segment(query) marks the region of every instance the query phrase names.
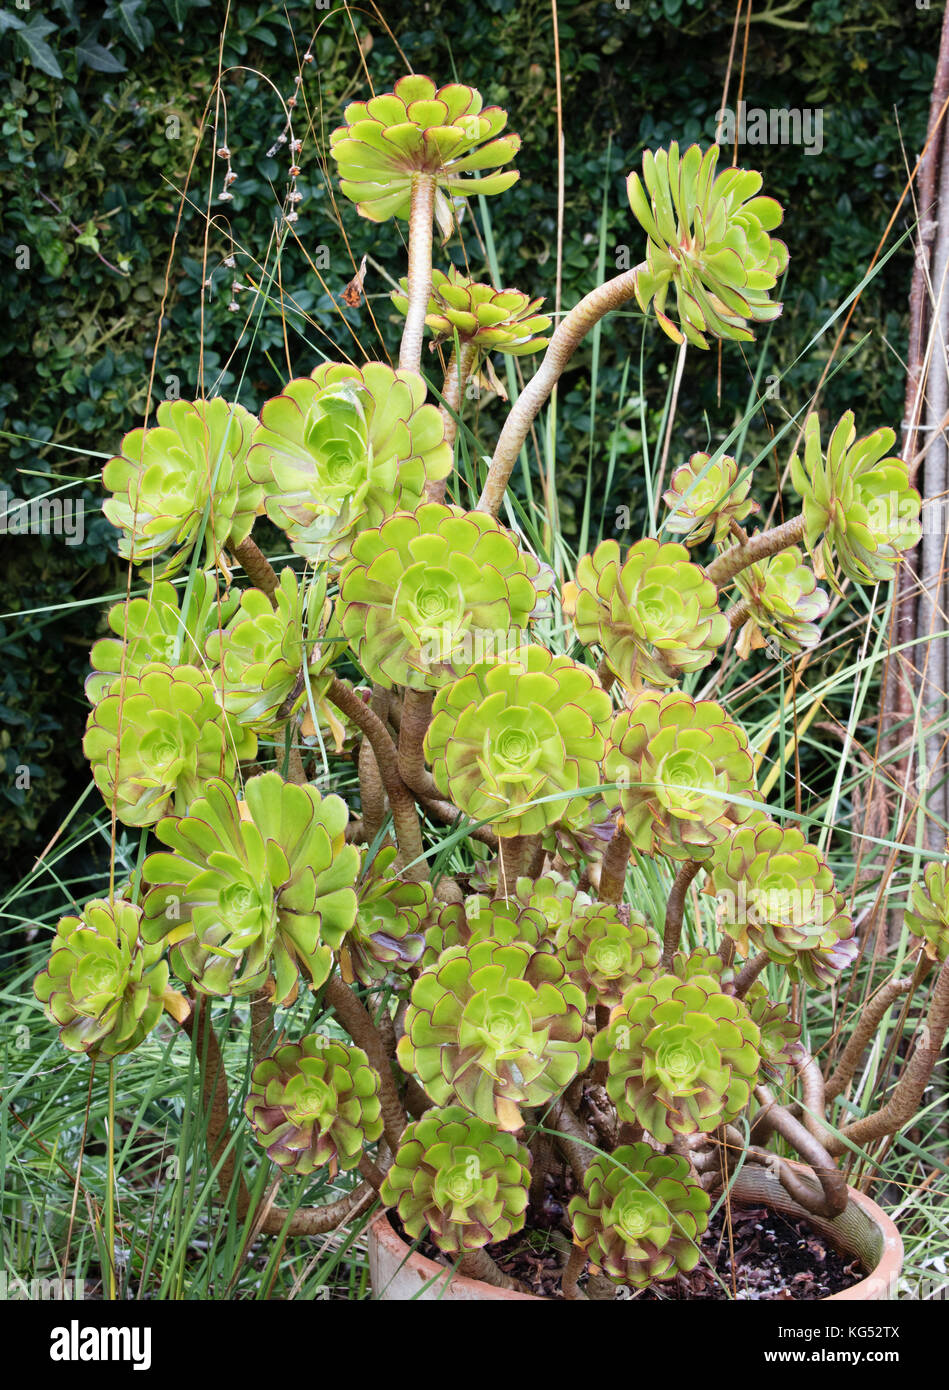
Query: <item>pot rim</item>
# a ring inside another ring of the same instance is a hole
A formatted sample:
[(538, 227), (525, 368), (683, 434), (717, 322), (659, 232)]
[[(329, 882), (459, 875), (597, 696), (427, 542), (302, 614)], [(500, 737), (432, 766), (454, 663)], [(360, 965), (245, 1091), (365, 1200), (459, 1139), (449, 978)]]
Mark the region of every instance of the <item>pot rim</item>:
[[(375, 1240), (402, 1264), (410, 1265), (422, 1278), (420, 1289), (431, 1282), (442, 1280), (446, 1284), (445, 1295), (449, 1296), (448, 1284), (474, 1301), (481, 1291), (486, 1291), (489, 1301), (550, 1301), (543, 1296), (502, 1289), (458, 1273), (452, 1275), (450, 1267), (436, 1262), (409, 1245), (397, 1232), (389, 1220), (389, 1211), (384, 1209), (370, 1222), (369, 1239)], [(816, 1301), (878, 1301), (895, 1298), (903, 1257), (903, 1243), (898, 1229), (890, 1216), (872, 1198), (847, 1185), (848, 1201), (860, 1207), (880, 1233), (883, 1244), (882, 1254), (873, 1270), (857, 1283), (846, 1289)], [(786, 1160), (794, 1168), (804, 1173), (811, 1172), (805, 1164)], [(802, 1210), (801, 1219), (807, 1220), (812, 1215)], [(736, 1199), (737, 1205), (743, 1205), (740, 1193)]]
[(420, 1291), (429, 1283), (441, 1280), (445, 1285), (445, 1296), (449, 1297), (449, 1284), (452, 1291), (466, 1292), (472, 1301), (478, 1300), (482, 1290), (488, 1290), (489, 1300), (548, 1301), (539, 1295), (521, 1293), (517, 1291), (498, 1288), (459, 1273), (452, 1274), (451, 1267), (436, 1262), (409, 1245), (398, 1233), (390, 1222), (388, 1210), (384, 1209), (371, 1221), (369, 1228), (369, 1240), (374, 1239), (403, 1264), (411, 1267), (422, 1276)]
[[(876, 1227), (880, 1230), (883, 1240), (883, 1251), (877, 1264), (872, 1271), (856, 1284), (820, 1301), (876, 1301), (895, 1297), (904, 1254), (903, 1242), (898, 1229), (892, 1219), (871, 1197), (847, 1185), (848, 1200), (861, 1207)], [(798, 1165), (806, 1171), (805, 1165)]]

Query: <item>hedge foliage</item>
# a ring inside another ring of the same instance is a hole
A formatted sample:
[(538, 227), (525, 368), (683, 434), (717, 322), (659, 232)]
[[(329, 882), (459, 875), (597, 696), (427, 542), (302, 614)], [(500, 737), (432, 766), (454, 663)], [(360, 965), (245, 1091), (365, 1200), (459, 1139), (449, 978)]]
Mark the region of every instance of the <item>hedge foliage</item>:
[[(552, 302), (556, 267), (558, 126), (550, 0), (431, 1), (415, 6), (384, 0), (348, 15), (339, 2), (236, 5), (220, 46), (222, 7), (205, 0), (51, 0), (41, 11), (8, 1), (1, 12), (0, 281), (11, 328), (0, 343), (0, 487), (24, 500), (56, 489), (86, 505), (86, 537), (73, 547), (52, 536), (5, 536), (0, 571), (0, 757), (0, 839), (11, 851), (57, 825), (87, 781), (80, 755), (86, 649), (103, 623), (102, 595), (124, 593), (126, 577), (102, 514), (98, 470), (153, 397), (226, 389), (255, 411), (292, 370), (305, 373), (324, 355), (393, 352), (400, 328), (378, 270), (366, 273), (372, 311), (341, 308), (339, 296), (364, 251), (395, 276), (403, 270), (399, 228), (369, 225), (333, 199), (320, 149), (345, 100), (366, 94), (364, 61), (377, 90), (386, 90), (405, 66), (470, 82), (510, 112), (510, 126), (523, 136), (520, 183), (493, 205), (491, 228), (504, 280)], [(766, 371), (781, 374), (863, 276), (924, 137), (940, 20), (938, 8), (895, 0), (761, 0), (749, 33), (744, 97), (749, 107), (821, 110), (823, 149), (783, 143), (741, 150), (742, 162), (764, 169), (768, 188), (789, 208), (791, 267), (781, 345)], [(568, 306), (594, 285), (605, 194), (607, 274), (640, 252), (622, 186), (646, 146), (713, 139), (734, 18), (734, 0), (562, 0), (558, 7), (566, 162), (562, 302)], [(906, 242), (865, 292), (849, 331), (849, 346), (873, 334), (824, 394), (830, 409), (844, 399), (868, 427), (901, 420), (906, 298), (912, 257)], [(613, 504), (641, 508), (637, 388), (643, 322), (632, 312), (609, 323), (602, 339), (596, 407), (598, 439), (623, 417)], [(559, 400), (558, 491), (562, 523), (575, 537), (587, 487), (589, 350), (564, 379)], [(738, 348), (725, 351), (719, 402), (714, 365), (690, 381), (680, 405), (682, 455), (727, 430), (748, 399), (749, 370)], [(827, 359), (831, 334), (781, 384), (781, 405), (795, 411), (810, 394)], [(274, 235), (292, 157), (298, 161), (298, 213), (274, 276)], [(298, 155), (279, 140), (297, 72), (304, 74), (292, 132), (304, 141)], [(476, 272), (485, 267), (477, 212), (463, 224), (466, 254)], [(652, 332), (645, 351), (668, 378), (675, 350)], [(488, 451), (496, 427), (496, 403), (485, 402), (476, 424)], [(633, 361), (625, 400), (620, 400), (623, 363)], [(217, 200), (229, 164), (232, 201)], [(312, 64), (299, 62), (315, 30)]]

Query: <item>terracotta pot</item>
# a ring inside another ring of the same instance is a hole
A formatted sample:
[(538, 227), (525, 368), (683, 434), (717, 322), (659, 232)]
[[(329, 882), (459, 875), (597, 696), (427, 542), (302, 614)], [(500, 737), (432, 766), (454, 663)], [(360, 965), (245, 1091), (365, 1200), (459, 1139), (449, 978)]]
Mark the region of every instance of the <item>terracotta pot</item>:
[[(867, 1276), (857, 1284), (825, 1300), (877, 1301), (895, 1298), (903, 1254), (902, 1241), (892, 1220), (869, 1198), (850, 1188), (847, 1209), (834, 1220), (814, 1216), (790, 1198), (775, 1176), (759, 1165), (745, 1165), (732, 1186), (732, 1201), (741, 1206), (763, 1205), (792, 1217), (803, 1219), (845, 1256), (859, 1258)], [(369, 1266), (375, 1298), (384, 1301), (462, 1301), (535, 1300), (535, 1296), (503, 1290), (455, 1273), (410, 1248), (395, 1231), (383, 1211), (370, 1225), (368, 1237)], [(819, 1185), (802, 1164), (791, 1164), (818, 1193)]]
[[(902, 1240), (892, 1219), (870, 1198), (852, 1188), (848, 1188), (848, 1205), (840, 1216), (832, 1220), (811, 1214), (790, 1198), (776, 1176), (762, 1166), (745, 1164), (732, 1186), (733, 1200), (744, 1206), (761, 1204), (781, 1213), (806, 1221), (843, 1255), (858, 1258), (866, 1274), (864, 1279), (844, 1291), (831, 1295), (825, 1300), (874, 1301), (896, 1299), (897, 1283), (903, 1260)], [(816, 1193), (821, 1190), (817, 1181), (803, 1164), (790, 1163)]]

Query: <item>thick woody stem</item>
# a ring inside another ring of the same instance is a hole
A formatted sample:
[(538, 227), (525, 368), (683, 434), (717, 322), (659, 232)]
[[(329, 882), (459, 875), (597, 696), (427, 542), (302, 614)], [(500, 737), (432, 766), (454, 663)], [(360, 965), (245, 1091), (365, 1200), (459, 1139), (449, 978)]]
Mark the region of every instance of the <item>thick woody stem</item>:
[(346, 983), (337, 976), (331, 976), (326, 985), (326, 1000), (332, 1007), (338, 1019), (355, 1043), (365, 1052), (380, 1078), (380, 1098), (385, 1137), (391, 1151), (395, 1154), (406, 1123), (406, 1116), (397, 1092), (389, 1058), (379, 1033), (364, 1005)]
[(527, 874), (536, 848), (537, 836), (531, 835), (507, 837), (498, 837), (498, 875), (497, 898), (507, 898), (515, 892), (517, 879)]
[[(462, 340), (451, 354), (442, 386), (442, 403), (439, 408), (444, 424), (446, 441), (453, 447), (456, 439), (459, 421), (463, 408), (465, 389), (475, 363), (477, 353), (474, 343)], [(444, 502), (448, 478), (428, 481), (425, 488), (426, 501)]]
[(375, 1195), (371, 1186), (364, 1182), (351, 1192), (333, 1202), (321, 1207), (300, 1209), (291, 1215), (283, 1208), (271, 1207), (258, 1228), (260, 1234), (285, 1234), (289, 1237), (326, 1234), (336, 1229), (350, 1219), (359, 1209), (368, 1204)]
[(421, 796), (431, 795), (434, 785), (426, 767), (423, 749), (423, 743), (431, 718), (433, 691), (422, 692), (407, 687), (404, 694), (399, 733), (398, 752), (398, 764), (401, 777), (410, 790)]
[(722, 967), (724, 971), (732, 968), (736, 955), (736, 943), (734, 939), (726, 935), (722, 939), (718, 949), (717, 954), (722, 962)]
[(432, 232), (435, 190), (434, 175), (418, 171), (412, 177), (408, 259), (408, 309), (400, 347), (399, 368), (418, 372), (420, 368), (423, 335), (432, 282)]
[(949, 959), (941, 967), (934, 986), (928, 1013), (912, 1055), (885, 1106), (873, 1113), (844, 1127), (840, 1139), (835, 1138), (831, 1151), (840, 1154), (848, 1147), (844, 1141), (861, 1146), (899, 1131), (911, 1122), (916, 1114), (933, 1070), (939, 1060), (949, 1025)]
[(679, 869), (670, 891), (666, 909), (662, 961), (664, 970), (670, 969), (680, 942), (685, 902), (688, 889), (701, 867), (700, 862), (693, 860), (686, 860)]
[(847, 1187), (843, 1174), (838, 1170), (830, 1153), (812, 1133), (777, 1102), (772, 1091), (764, 1084), (755, 1087), (755, 1094), (762, 1108), (756, 1116), (752, 1130), (751, 1141), (771, 1130), (780, 1134), (812, 1168), (821, 1186), (822, 1199), (794, 1179), (793, 1171), (786, 1168), (778, 1173), (782, 1183), (791, 1196), (808, 1210), (816, 1214), (832, 1218), (841, 1214), (847, 1205)]
[(363, 1154), (360, 1158), (358, 1164), (358, 1170), (363, 1177), (370, 1185), (377, 1194), (384, 1180), (384, 1175), (377, 1166), (367, 1155)]
[(909, 1009), (917, 991), (923, 982), (932, 971), (935, 963), (924, 953), (920, 953), (913, 974), (909, 991), (903, 1002), (897, 1019), (893, 1027), (878, 1069), (878, 1075), (889, 1077), (894, 1060), (903, 1038), (904, 1030), (909, 1014)]
[(423, 850), (420, 826), (413, 796), (399, 774), (398, 754), (385, 726), (376, 714), (362, 701), (349, 683), (334, 676), (327, 692), (327, 698), (348, 716), (368, 738), (390, 804), (401, 860), (406, 861), (418, 861), (405, 871), (406, 877), (419, 881), (428, 878), (427, 862), (422, 858)]
[(840, 1056), (835, 1069), (827, 1081), (825, 1087), (825, 1099), (830, 1102), (843, 1092), (852, 1079), (862, 1055), (874, 1036), (885, 1014), (897, 999), (909, 991), (912, 981), (907, 978), (888, 981), (873, 998), (863, 1007), (855, 1028)]
[(735, 979), (734, 992), (736, 997), (740, 999), (744, 997), (767, 965), (770, 958), (766, 952), (762, 952), (751, 958), (744, 963)]
[(269, 992), (261, 990), (250, 999), (252, 1053), (255, 1063), (264, 1057), (274, 1037), (273, 1026), (273, 998)]
[(195, 1000), (191, 1013), (180, 1023), (183, 1030), (193, 1039), (196, 1055), (201, 1071), (204, 1106), (207, 1119), (206, 1143), (212, 1165), (216, 1166), (222, 1160), (217, 1179), (222, 1201), (227, 1203), (236, 1176), (238, 1210), (246, 1212), (250, 1204), (250, 1197), (242, 1175), (236, 1173), (233, 1151), (226, 1153), (230, 1142), (229, 1125), (229, 1103), (226, 1074), (222, 1054), (211, 1023), (209, 999), (199, 997)]
[(446, 874), (439, 878), (434, 894), (435, 900), (442, 903), (451, 904), (459, 904), (464, 902), (465, 896), (455, 878)]
[(588, 1263), (588, 1256), (586, 1251), (574, 1243), (564, 1269), (562, 1277), (562, 1289), (565, 1300), (578, 1300), (583, 1299), (587, 1296), (579, 1289), (578, 1281)]
[(802, 1043), (798, 1043), (795, 1065), (802, 1087), (801, 1118), (807, 1130), (826, 1148), (833, 1137), (826, 1124), (826, 1099), (824, 1078), (816, 1061)]
[(591, 1161), (591, 1151), (588, 1138), (580, 1121), (570, 1106), (566, 1097), (562, 1097), (550, 1111), (548, 1121), (548, 1129), (553, 1132), (554, 1140), (566, 1159), (578, 1182), (582, 1184), (583, 1177)]
[(576, 348), (590, 329), (608, 312), (626, 303), (634, 296), (637, 277), (645, 267), (645, 262), (598, 287), (580, 301), (562, 320), (553, 334), (542, 363), (510, 411), (497, 444), (477, 509), (495, 515), (499, 513), (506, 487), (532, 422), (554, 387)]
[[(361, 799), (368, 842), (373, 842), (386, 816), (385, 792), (370, 740), (365, 736), (361, 739), (357, 764)], [(374, 686), (369, 703), (370, 708), (384, 724), (390, 708), (389, 692), (380, 686)]]
[(600, 868), (599, 883), (597, 896), (600, 902), (616, 904), (621, 902), (625, 891), (626, 871), (631, 851), (631, 843), (622, 824), (618, 824), (612, 838), (603, 855)]
[(749, 614), (750, 606), (748, 599), (742, 599), (730, 607), (726, 612), (726, 617), (732, 630), (739, 628), (746, 620)]
[(532, 837), (534, 842), (532, 855), (526, 872), (531, 881), (535, 882), (542, 874), (546, 862), (547, 854), (540, 834)]
[(288, 757), (287, 780), (297, 785), (307, 785), (307, 779), (300, 749), (297, 745), (291, 743)]
[(539, 1214), (543, 1211), (546, 1189), (546, 1178), (550, 1170), (554, 1155), (553, 1147), (548, 1136), (542, 1133), (537, 1133), (531, 1142), (530, 1147), (532, 1159), (531, 1166), (531, 1180), (529, 1192), (529, 1204), (532, 1211)]
[[(608, 1059), (594, 1061), (592, 1073), (592, 1081), (595, 1086), (605, 1087), (608, 1079), (609, 1067)], [(610, 1018), (610, 1010), (609, 1006), (597, 1003), (595, 1007), (595, 1023), (597, 1032), (601, 1032), (608, 1027)]]
[(413, 1118), (418, 1119), (428, 1110), (432, 1108), (432, 1102), (414, 1077), (408, 1076), (406, 1083), (405, 1098), (406, 1108)]
[(778, 526), (737, 545), (719, 556), (706, 568), (706, 575), (720, 589), (738, 573), (760, 560), (771, 556), (801, 541), (804, 535), (804, 516), (802, 514)]
[(367, 842), (371, 843), (377, 834), (385, 818), (385, 794), (373, 751), (368, 738), (364, 737), (361, 743), (358, 758), (358, 774), (364, 826)]
[(234, 557), (244, 569), (253, 586), (265, 593), (275, 607), (275, 594), (279, 583), (277, 574), (263, 553), (249, 535), (245, 540), (232, 549), (232, 553)]
[[(807, 1184), (802, 1176), (792, 1168), (786, 1160), (773, 1152), (756, 1146), (742, 1147), (743, 1161), (765, 1167), (772, 1171), (791, 1198), (806, 1210), (816, 1215), (825, 1217), (829, 1215), (827, 1200), (823, 1192), (819, 1195)], [(720, 1191), (725, 1182), (720, 1166), (697, 1166), (701, 1184), (713, 1193)]]
[(504, 1274), (485, 1248), (467, 1252), (461, 1257), (458, 1268), (461, 1275), (504, 1289), (525, 1293), (531, 1292), (523, 1283)]

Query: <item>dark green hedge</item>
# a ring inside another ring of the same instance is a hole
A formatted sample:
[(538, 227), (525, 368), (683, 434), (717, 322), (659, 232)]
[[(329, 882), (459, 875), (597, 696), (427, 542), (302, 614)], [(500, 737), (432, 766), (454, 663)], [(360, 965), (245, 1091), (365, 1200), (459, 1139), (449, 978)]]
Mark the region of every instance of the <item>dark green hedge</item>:
[[(2, 618), (0, 839), (18, 870), (17, 847), (54, 828), (86, 781), (80, 751), (86, 649), (103, 618), (94, 596), (125, 589), (111, 533), (98, 514), (101, 458), (141, 419), (153, 365), (155, 394), (196, 391), (203, 346), (204, 377), (256, 409), (286, 375), (283, 328), (273, 308), (239, 341), (249, 302), (233, 314), (231, 283), (264, 258), (287, 177), (286, 145), (271, 152), (284, 121), (276, 92), (288, 97), (311, 31), (320, 26), (304, 88), (312, 125), (301, 122), (300, 216), (280, 269), (294, 371), (353, 342), (303, 254), (328, 247), (327, 286), (336, 295), (351, 275), (314, 134), (333, 128), (343, 101), (364, 93), (360, 56), (341, 6), (295, 3), (284, 5), (237, 4), (223, 49), (228, 144), (236, 177), (230, 204), (216, 203), (208, 247), (211, 289), (201, 298), (208, 172), (224, 173), (209, 133), (195, 162), (170, 275), (166, 265), (197, 131), (216, 76), (222, 7), (203, 0), (59, 0), (24, 11), (8, 0), (1, 19), (0, 284), (11, 327), (0, 343), (0, 486), (23, 499), (63, 485), (87, 506), (86, 540), (73, 548), (52, 537), (6, 536), (0, 551), (0, 613), (34, 615)], [(773, 339), (770, 372), (785, 369), (863, 274), (905, 180), (903, 152), (914, 159), (924, 134), (941, 13), (903, 0), (804, 0), (792, 8), (760, 2), (751, 27), (744, 92), (749, 107), (822, 108), (824, 149), (818, 157), (792, 144), (742, 150), (787, 208), (791, 259), (785, 314)], [(568, 306), (593, 285), (604, 182), (609, 187), (608, 269), (626, 244), (638, 260), (640, 243), (624, 200), (623, 178), (648, 145), (713, 138), (734, 15), (734, 0), (640, 0), (578, 4), (560, 0), (566, 163), (563, 303)], [(386, 25), (418, 71), (469, 81), (506, 108), (523, 141), (520, 182), (492, 207), (499, 260), (506, 281), (552, 298), (556, 256), (556, 126), (554, 54), (549, 0), (430, 1), (423, 5), (380, 3), (355, 17), (375, 86), (384, 91), (405, 67)], [(829, 407), (852, 405), (870, 425), (900, 421), (909, 251), (904, 247), (867, 291), (853, 321), (850, 342), (873, 336), (825, 393)], [(722, 400), (717, 400), (714, 357), (682, 398), (679, 454), (728, 428), (747, 399), (749, 374), (739, 349), (724, 353)], [(574, 533), (587, 480), (588, 357), (581, 354), (561, 390), (558, 462), (561, 515)], [(632, 314), (613, 321), (603, 338), (596, 417), (605, 432), (617, 410), (622, 362), (639, 359), (642, 320)], [(402, 270), (400, 229), (373, 226), (340, 208), (354, 257), (366, 251), (396, 274)], [(813, 389), (830, 345), (823, 342), (782, 387), (782, 404), (795, 410)], [(612, 501), (637, 505), (638, 440), (628, 431)], [(652, 330), (646, 336), (647, 368), (659, 402), (673, 359), (673, 348)], [(376, 316), (389, 349), (398, 337), (378, 276), (369, 271)], [(354, 330), (374, 353), (382, 350), (364, 311), (346, 311)], [(488, 406), (478, 422), (489, 450), (497, 413)], [(469, 220), (465, 242), (474, 270), (484, 269)], [(22, 766), (30, 767), (30, 790), (16, 786)]]

